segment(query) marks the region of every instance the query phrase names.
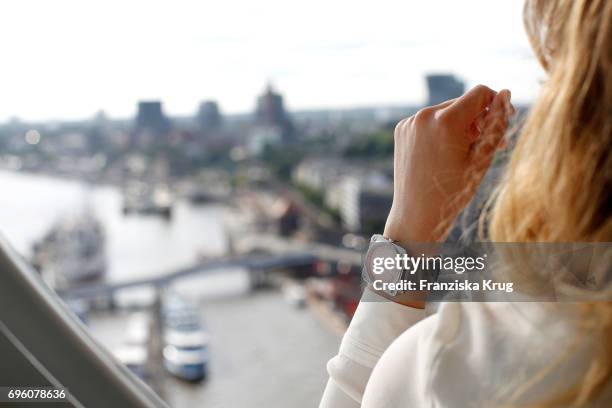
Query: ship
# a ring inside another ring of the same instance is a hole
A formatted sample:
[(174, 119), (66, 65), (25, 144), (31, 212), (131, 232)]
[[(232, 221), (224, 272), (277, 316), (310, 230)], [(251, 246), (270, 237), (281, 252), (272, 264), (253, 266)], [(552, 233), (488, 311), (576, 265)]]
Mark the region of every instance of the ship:
[(122, 211), (125, 216), (131, 213), (144, 214), (155, 214), (160, 215), (166, 218), (170, 218), (172, 214), (172, 196), (167, 186), (161, 184), (153, 185), (140, 181), (131, 181), (124, 186), (123, 193), (123, 206)]
[(105, 232), (98, 219), (89, 213), (76, 217), (62, 218), (56, 222), (40, 240), (34, 243), (32, 250), (32, 263), (39, 271), (46, 282), (55, 289), (62, 289), (77, 286), (83, 283), (101, 280), (105, 274), (107, 268)]

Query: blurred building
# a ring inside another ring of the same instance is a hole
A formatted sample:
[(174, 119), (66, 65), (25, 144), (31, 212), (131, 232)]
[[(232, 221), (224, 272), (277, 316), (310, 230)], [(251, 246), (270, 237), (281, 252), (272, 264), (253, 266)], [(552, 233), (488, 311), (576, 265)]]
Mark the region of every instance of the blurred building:
[[(293, 141), (294, 135), (294, 126), (288, 114), (285, 109), (282, 95), (275, 92), (270, 84), (268, 85), (264, 93), (257, 98), (255, 114), (255, 126), (259, 127), (276, 129), (274, 133), (278, 134), (283, 142), (288, 142)], [(267, 131), (268, 135), (273, 132)]]
[(200, 129), (204, 132), (206, 132), (218, 129), (222, 123), (222, 118), (217, 102), (208, 100), (201, 103), (197, 115), (197, 122)]
[(160, 138), (168, 136), (171, 126), (170, 122), (163, 112), (161, 101), (142, 101), (138, 103), (138, 109), (134, 129), (134, 141), (136, 145), (148, 144)]
[(337, 190), (339, 204), (338, 211), (343, 224), (349, 231), (369, 234), (379, 233), (383, 230), (386, 219), (391, 207), (393, 196), (393, 187), (389, 179), (380, 173), (374, 172), (366, 175), (358, 174), (344, 177), (334, 186), (329, 187)]
[(282, 130), (278, 126), (260, 125), (255, 125), (250, 129), (248, 140), (246, 144), (249, 153), (253, 155), (258, 155), (262, 153), (266, 146), (271, 146), (280, 144), (283, 140)]
[[(308, 158), (300, 162), (293, 171), (292, 178), (295, 184), (317, 191), (325, 192), (326, 187), (334, 184), (343, 176), (354, 173), (357, 170), (345, 163), (339, 158)], [(334, 204), (329, 207), (335, 208)]]
[(434, 105), (462, 95), (465, 90), (465, 86), (464, 82), (460, 80), (453, 75), (449, 74), (431, 74), (426, 76), (426, 78), (428, 89), (428, 100), (427, 105)]
[(337, 158), (306, 159), (296, 167), (292, 176), (294, 183), (318, 192), (323, 196), (323, 201), (326, 207), (337, 211), (345, 228), (352, 232), (374, 233), (382, 230), (392, 203), (393, 191), (392, 183), (390, 177), (379, 170), (365, 166), (357, 166), (346, 163)]

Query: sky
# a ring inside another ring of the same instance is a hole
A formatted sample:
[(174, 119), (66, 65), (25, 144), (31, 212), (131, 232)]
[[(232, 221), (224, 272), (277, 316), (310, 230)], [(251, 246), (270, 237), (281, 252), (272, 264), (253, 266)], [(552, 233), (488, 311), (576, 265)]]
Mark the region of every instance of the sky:
[(396, 1), (324, 0), (173, 0), (169, 1), (103, 0), (9, 0), (0, 2), (0, 120), (17, 117), (23, 120), (84, 119), (103, 109), (112, 118), (127, 118), (135, 114), (137, 100), (160, 99), (169, 115), (194, 115), (200, 100), (215, 99), (225, 114), (253, 111), (256, 97), (270, 80), (284, 96), (289, 109), (347, 108), (363, 106), (420, 104), (426, 101), (425, 73), (454, 73), (470, 86), (482, 83), (495, 89), (510, 88), (515, 101), (528, 102), (534, 99), (544, 75), (533, 56), (522, 26), (522, 1), (463, 0)]

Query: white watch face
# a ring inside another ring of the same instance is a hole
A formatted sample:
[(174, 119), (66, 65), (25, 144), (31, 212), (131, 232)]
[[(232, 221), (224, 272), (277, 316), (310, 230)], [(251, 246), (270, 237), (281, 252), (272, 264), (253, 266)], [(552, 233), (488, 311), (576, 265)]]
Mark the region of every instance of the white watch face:
[(402, 275), (403, 270), (397, 267), (397, 263), (395, 260), (396, 255), (400, 254), (395, 245), (389, 242), (379, 242), (372, 245), (366, 255), (365, 261), (367, 266), (367, 271), (372, 282), (379, 280), (385, 283), (398, 283)]

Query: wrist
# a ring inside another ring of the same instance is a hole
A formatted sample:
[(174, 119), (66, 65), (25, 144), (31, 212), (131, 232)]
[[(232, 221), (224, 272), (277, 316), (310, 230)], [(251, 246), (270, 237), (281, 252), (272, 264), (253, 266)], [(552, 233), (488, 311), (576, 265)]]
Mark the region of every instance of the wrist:
[(441, 242), (445, 240), (448, 232), (440, 228), (440, 222), (429, 220), (425, 216), (419, 215), (419, 211), (397, 211), (393, 206), (387, 219), (384, 230), (383, 236), (405, 247), (411, 243)]

